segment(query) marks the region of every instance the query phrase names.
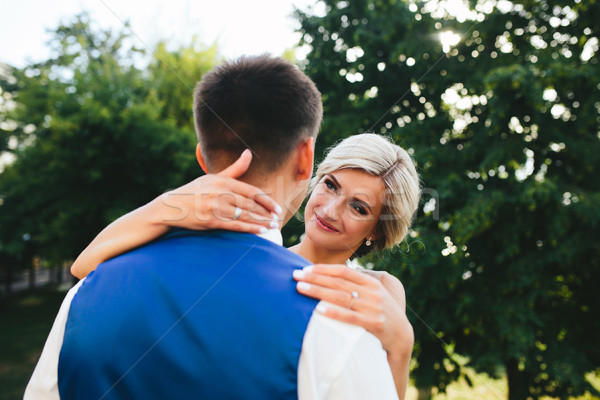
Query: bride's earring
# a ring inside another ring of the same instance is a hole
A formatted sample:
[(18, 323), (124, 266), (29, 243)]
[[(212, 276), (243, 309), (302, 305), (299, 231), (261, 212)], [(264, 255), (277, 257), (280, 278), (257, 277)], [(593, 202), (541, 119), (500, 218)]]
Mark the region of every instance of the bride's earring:
[(371, 243), (371, 238), (367, 238), (366, 243), (365, 241), (365, 245), (368, 246), (366, 247), (371, 246), (372, 242)]

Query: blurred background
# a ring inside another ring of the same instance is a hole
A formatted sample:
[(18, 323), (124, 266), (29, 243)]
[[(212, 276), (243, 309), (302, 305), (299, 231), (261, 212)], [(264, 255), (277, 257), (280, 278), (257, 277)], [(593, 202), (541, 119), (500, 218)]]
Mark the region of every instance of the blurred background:
[[(65, 292), (74, 282), (68, 271), (72, 261), (104, 226), (123, 214), (202, 174), (194, 157), (195, 139), (191, 108), (193, 87), (203, 74), (225, 58), (267, 52), (296, 62), (315, 82), (323, 95), (325, 118), (318, 140), (317, 163), (328, 146), (349, 135), (369, 131), (389, 135), (415, 158), (423, 184), (423, 202), (407, 239), (396, 249), (360, 261), (369, 267), (388, 270), (403, 282), (407, 295), (407, 314), (416, 332), (408, 399), (598, 399), (600, 395), (600, 243), (600, 73), (599, 58), (600, 2), (593, 0), (409, 0), (160, 2), (66, 1), (55, 3), (33, 1), (3, 2), (0, 57), (0, 399), (20, 399)], [(283, 229), (286, 246), (297, 242), (304, 228), (298, 218)]]

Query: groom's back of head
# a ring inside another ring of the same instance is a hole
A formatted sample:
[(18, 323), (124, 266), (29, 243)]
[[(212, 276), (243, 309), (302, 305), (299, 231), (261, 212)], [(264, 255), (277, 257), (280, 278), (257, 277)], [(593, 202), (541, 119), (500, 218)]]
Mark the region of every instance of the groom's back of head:
[(226, 62), (206, 74), (196, 87), (194, 95), (194, 116), (198, 140), (206, 165), (210, 172), (218, 172), (234, 161), (246, 148), (251, 149), (255, 156), (247, 175), (264, 174), (277, 170), (284, 162), (294, 148), (300, 141), (317, 135), (322, 116), (322, 104), (320, 94), (315, 85), (306, 75), (295, 66), (284, 60), (266, 55), (259, 56), (243, 56), (234, 61)]

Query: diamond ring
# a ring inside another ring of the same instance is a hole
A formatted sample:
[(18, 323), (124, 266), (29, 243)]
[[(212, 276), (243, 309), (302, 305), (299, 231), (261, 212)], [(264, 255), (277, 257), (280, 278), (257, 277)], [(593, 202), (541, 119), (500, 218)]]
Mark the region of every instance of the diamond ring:
[(233, 220), (235, 220), (239, 219), (239, 218), (242, 213), (242, 209), (238, 207), (235, 207), (234, 216), (233, 215)]

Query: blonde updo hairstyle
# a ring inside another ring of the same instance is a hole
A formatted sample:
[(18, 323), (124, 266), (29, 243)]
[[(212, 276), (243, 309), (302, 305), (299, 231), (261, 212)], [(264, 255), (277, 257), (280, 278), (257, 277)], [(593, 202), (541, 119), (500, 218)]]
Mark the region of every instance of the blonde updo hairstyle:
[(324, 160), (320, 164), (310, 184), (310, 193), (325, 175), (342, 169), (358, 169), (370, 175), (381, 177), (385, 188), (382, 211), (376, 229), (378, 236), (369, 247), (363, 242), (351, 258), (362, 256), (375, 249), (379, 250), (392, 247), (399, 243), (405, 238), (419, 203), (421, 191), (419, 178), (414, 164), (409, 154), (390, 140), (380, 135), (367, 133), (350, 136), (329, 149)]

